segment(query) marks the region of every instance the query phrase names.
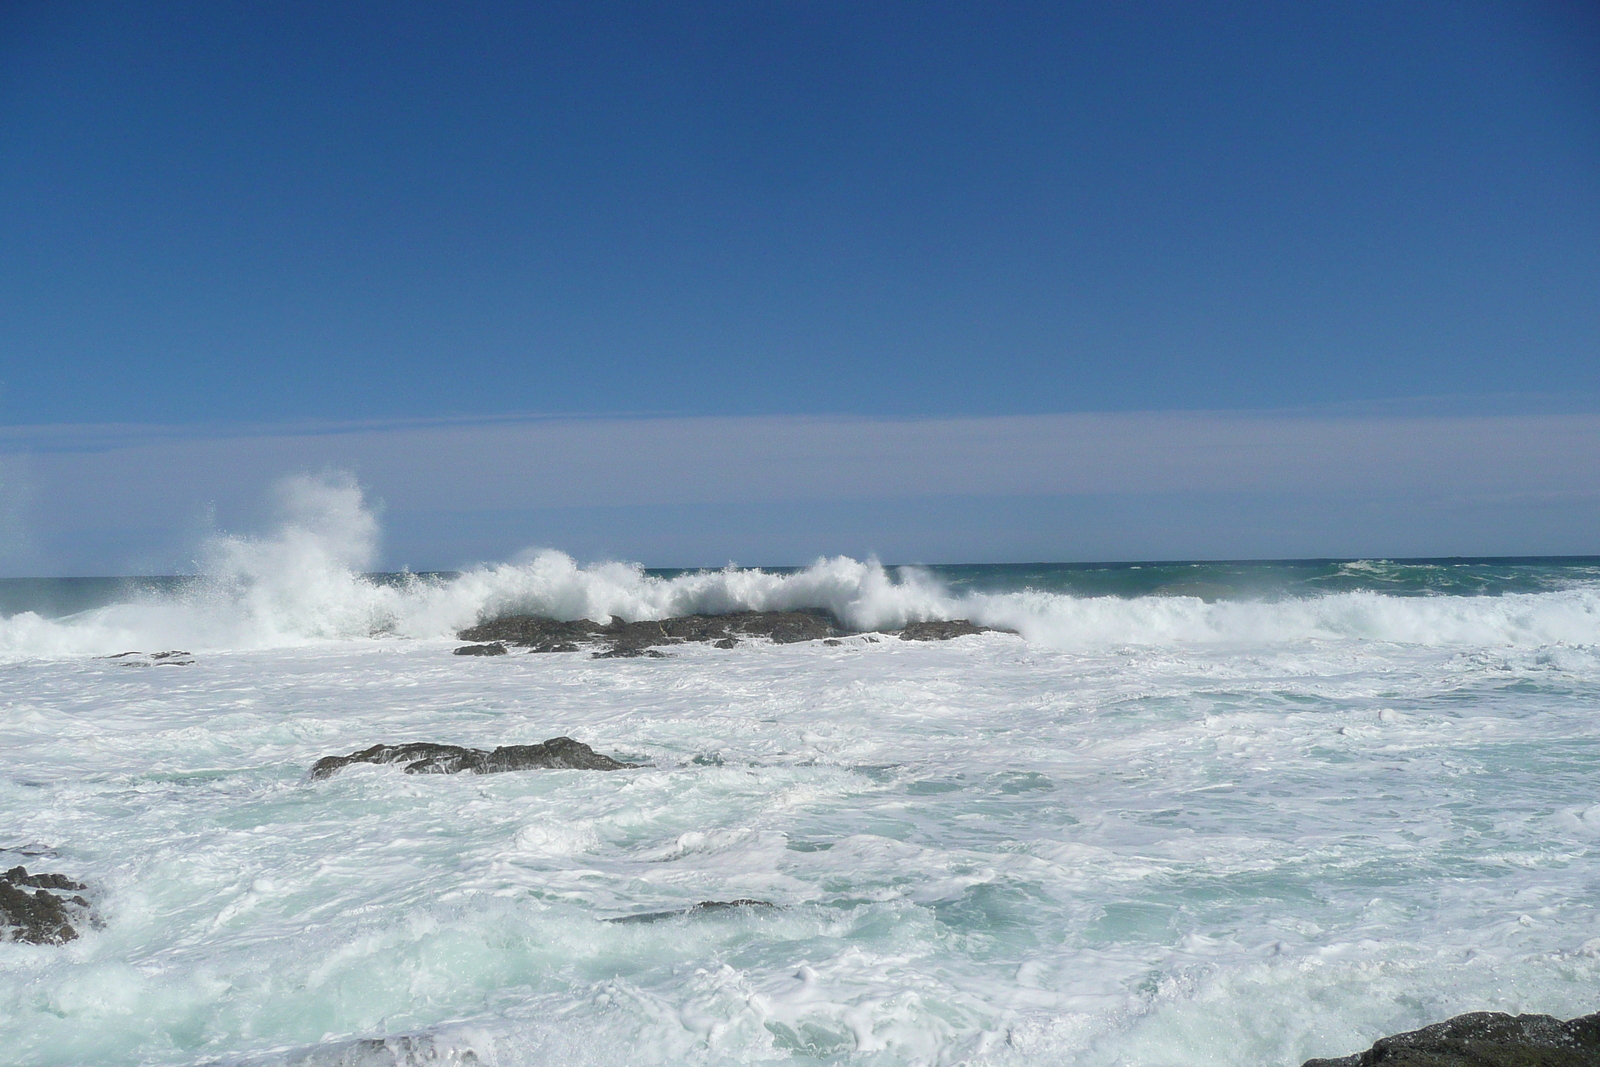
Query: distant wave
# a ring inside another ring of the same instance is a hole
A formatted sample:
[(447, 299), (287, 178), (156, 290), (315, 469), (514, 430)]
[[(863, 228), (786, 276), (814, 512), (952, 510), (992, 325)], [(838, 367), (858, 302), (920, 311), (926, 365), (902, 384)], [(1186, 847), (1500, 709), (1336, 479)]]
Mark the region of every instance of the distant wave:
[(1600, 644), (1600, 584), (1586, 582), (1558, 590), (1497, 596), (1393, 596), (1373, 591), (1340, 592), (1268, 602), (1208, 601), (1188, 596), (1077, 596), (1031, 589), (994, 593), (953, 592), (928, 571), (836, 556), (791, 574), (731, 568), (659, 578), (625, 562), (581, 565), (559, 550), (533, 551), (518, 561), (477, 568), (450, 578), (415, 578), (395, 583), (376, 582), (363, 574), (375, 558), (380, 528), (357, 483), (347, 478), (296, 477), (279, 485), (282, 522), (270, 537), (216, 537), (204, 548), (205, 578), (177, 596), (152, 595), (54, 620), (27, 611), (0, 619), (0, 655), (15, 658), (96, 655), (135, 649), (249, 649), (383, 637), (444, 638), (483, 618), (514, 612), (604, 621), (614, 614), (630, 620), (743, 610), (827, 609), (847, 625), (864, 630), (903, 627), (907, 622), (957, 618), (1016, 629), (1031, 642), (1062, 649), (1171, 644), (1264, 644), (1310, 640), (1369, 640), (1433, 645)]

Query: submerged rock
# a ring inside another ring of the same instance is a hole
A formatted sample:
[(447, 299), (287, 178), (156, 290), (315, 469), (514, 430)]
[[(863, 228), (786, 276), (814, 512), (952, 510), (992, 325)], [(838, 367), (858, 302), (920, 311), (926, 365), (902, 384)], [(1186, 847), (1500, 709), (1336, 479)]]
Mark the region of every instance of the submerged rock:
[(486, 774), (531, 769), (576, 769), (613, 770), (638, 767), (595, 752), (591, 747), (567, 737), (556, 737), (535, 745), (502, 746), (491, 751), (458, 746), (421, 742), (394, 745), (380, 744), (348, 755), (323, 757), (314, 764), (310, 773), (313, 779), (327, 778), (349, 764), (358, 762), (380, 764), (405, 763), (405, 773), (467, 773)]
[(1303, 1067), (1547, 1067), (1594, 1067), (1600, 1063), (1600, 1012), (1565, 1022), (1548, 1015), (1516, 1015), (1476, 1011), (1413, 1031), (1380, 1039), (1367, 1051), (1340, 1058), (1307, 1060)]
[[(774, 612), (743, 611), (717, 615), (691, 615), (659, 620), (626, 622), (615, 616), (605, 625), (584, 619), (565, 621), (529, 615), (502, 616), (458, 632), (460, 640), (525, 648), (532, 652), (566, 652), (589, 648), (596, 658), (662, 657), (659, 647), (685, 643), (708, 643), (727, 650), (750, 638), (765, 638), (780, 644), (817, 640), (836, 644), (839, 638), (864, 633), (851, 629), (822, 609)], [(912, 623), (898, 632), (904, 640), (948, 640), (954, 637), (996, 631), (964, 620)], [(456, 650), (458, 654), (497, 654), (467, 651), (475, 645)]]
[(766, 901), (751, 899), (737, 899), (730, 901), (703, 901), (686, 909), (638, 914), (611, 918), (607, 922), (622, 924), (650, 923), (668, 919), (736, 909), (755, 908), (775, 909), (776, 905)]
[[(338, 1041), (234, 1062), (239, 1067), (425, 1067), (476, 1067), (483, 1063), (465, 1035), (438, 1035), (426, 1032)], [(206, 1067), (221, 1067), (215, 1063), (209, 1063)]]
[(119, 661), (119, 666), (184, 665), (192, 665), (195, 661), (190, 652), (179, 650), (170, 650), (153, 653), (145, 653), (137, 651), (130, 651), (97, 658)]
[(508, 650), (505, 644), (500, 642), (466, 645), (454, 649), (453, 654), (460, 656), (497, 656), (507, 654)]
[(1005, 630), (978, 625), (966, 620), (943, 620), (914, 623), (910, 623), (899, 632), (900, 639), (908, 641), (922, 641), (949, 640), (957, 637), (992, 632), (1016, 633), (1015, 631)]
[(88, 888), (59, 874), (45, 873), (30, 875), (24, 867), (18, 866), (0, 874), (0, 938), (37, 944), (61, 944), (76, 938), (78, 933), (72, 922), (92, 921), (89, 902), (80, 895), (66, 895), (52, 890), (75, 894)]

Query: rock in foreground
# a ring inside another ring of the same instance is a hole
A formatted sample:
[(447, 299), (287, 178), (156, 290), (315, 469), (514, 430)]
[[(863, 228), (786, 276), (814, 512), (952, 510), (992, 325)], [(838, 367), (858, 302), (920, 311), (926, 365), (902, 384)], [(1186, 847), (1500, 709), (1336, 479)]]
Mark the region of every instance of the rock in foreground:
[[(569, 652), (588, 648), (596, 659), (662, 655), (658, 647), (686, 643), (710, 643), (719, 648), (733, 648), (742, 640), (760, 637), (782, 644), (822, 639), (832, 641), (863, 632), (848, 628), (828, 611), (742, 612), (714, 615), (691, 615), (666, 619), (627, 622), (615, 617), (604, 625), (585, 619), (565, 621), (530, 615), (505, 615), (458, 632), (460, 640), (520, 647), (536, 652)], [(909, 624), (898, 632), (904, 640), (943, 640), (992, 630), (963, 619)], [(476, 651), (482, 645), (459, 648), (456, 654), (495, 654)]]
[(491, 751), (458, 746), (420, 742), (395, 745), (380, 744), (345, 756), (323, 757), (312, 766), (312, 779), (327, 778), (349, 764), (359, 762), (379, 764), (405, 763), (405, 773), (465, 773), (488, 774), (530, 769), (574, 769), (613, 770), (638, 767), (595, 752), (591, 747), (567, 737), (555, 737), (536, 745), (502, 746)]
[(1308, 1060), (1303, 1067), (1514, 1067), (1595, 1067), (1600, 1064), (1600, 1012), (1564, 1022), (1548, 1015), (1517, 1015), (1489, 1012), (1469, 1013), (1411, 1032), (1379, 1039), (1370, 1050), (1341, 1058)]
[(0, 938), (36, 944), (62, 944), (79, 936), (71, 921), (90, 919), (89, 902), (81, 896), (64, 894), (53, 890), (74, 894), (87, 888), (61, 875), (46, 873), (30, 875), (24, 867), (18, 866), (0, 874)]

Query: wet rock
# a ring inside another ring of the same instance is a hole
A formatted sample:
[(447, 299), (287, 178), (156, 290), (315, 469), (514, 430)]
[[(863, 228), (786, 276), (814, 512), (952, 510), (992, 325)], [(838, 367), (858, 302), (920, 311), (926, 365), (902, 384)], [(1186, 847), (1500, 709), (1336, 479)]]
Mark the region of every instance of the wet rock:
[(591, 658), (600, 659), (645, 657), (652, 658), (667, 658), (668, 654), (653, 648), (628, 645), (619, 645), (605, 651), (597, 651), (592, 653)]
[(378, 744), (346, 756), (330, 756), (319, 759), (312, 767), (310, 773), (312, 779), (321, 779), (329, 777), (344, 767), (357, 762), (380, 764), (400, 763), (415, 764), (436, 759), (465, 758), (472, 752), (477, 751), (457, 746), (418, 742), (396, 745)]
[(480, 773), (497, 773), (539, 768), (564, 769), (614, 770), (636, 768), (639, 764), (627, 763), (596, 752), (589, 746), (566, 737), (557, 737), (536, 745), (502, 746), (489, 753), (482, 763)]
[[(240, 1067), (477, 1067), (483, 1062), (475, 1051), (460, 1038), (422, 1032), (341, 1041), (235, 1062)], [(221, 1067), (213, 1062), (206, 1067)]]
[(910, 623), (899, 632), (900, 640), (913, 641), (949, 640), (957, 637), (990, 632), (1015, 633), (1015, 631), (978, 625), (966, 620), (942, 620), (936, 621)]
[(60, 874), (46, 873), (30, 875), (24, 867), (18, 866), (0, 874), (0, 938), (36, 944), (61, 944), (79, 937), (73, 922), (93, 921), (89, 901), (76, 893), (87, 887)]
[(460, 656), (497, 656), (507, 654), (508, 650), (505, 644), (497, 641), (488, 643), (464, 645), (453, 650), (453, 654)]
[(117, 660), (120, 666), (185, 665), (192, 665), (195, 661), (190, 652), (179, 650), (170, 650), (153, 653), (145, 653), (137, 651), (130, 651), (98, 658)]
[(37, 843), (30, 843), (21, 845), (0, 848), (0, 853), (8, 853), (29, 858), (57, 858), (59, 854), (56, 850), (45, 845)]
[(512, 615), (500, 617), (461, 631), (457, 635), (461, 640), (476, 642), (496, 642), (515, 647), (523, 647), (537, 652), (576, 651), (580, 642), (593, 642), (605, 628), (589, 620), (562, 621), (530, 615)]
[(595, 752), (591, 747), (567, 737), (555, 737), (536, 745), (503, 746), (490, 751), (459, 746), (420, 742), (396, 745), (379, 744), (349, 755), (324, 757), (314, 764), (310, 772), (312, 779), (325, 779), (351, 763), (404, 764), (405, 773), (465, 773), (488, 774), (530, 769), (574, 769), (613, 770), (638, 767)]
[(625, 658), (662, 655), (650, 649), (682, 643), (710, 643), (719, 648), (733, 648), (743, 639), (764, 637), (781, 644), (841, 636), (851, 632), (829, 613), (820, 611), (743, 612), (714, 615), (690, 615), (661, 620), (625, 621), (615, 616), (605, 625), (588, 620), (561, 621), (529, 615), (504, 616), (458, 632), (463, 641), (496, 642), (537, 652), (575, 651), (588, 645), (599, 658)]
[(1565, 1022), (1547, 1015), (1518, 1015), (1490, 1012), (1469, 1013), (1414, 1031), (1380, 1039), (1368, 1051), (1340, 1058), (1308, 1060), (1303, 1067), (1514, 1067), (1594, 1067), (1600, 1063), (1600, 1012)]
[(765, 901), (753, 899), (738, 899), (730, 901), (703, 901), (687, 909), (637, 914), (612, 918), (605, 921), (620, 924), (650, 923), (678, 917), (691, 916), (739, 909), (754, 908), (775, 909), (776, 905)]
[[(691, 615), (659, 620), (624, 621), (615, 616), (605, 625), (588, 620), (561, 621), (530, 615), (509, 615), (458, 632), (460, 640), (523, 648), (531, 652), (568, 652), (589, 649), (595, 658), (663, 657), (657, 648), (685, 643), (709, 643), (718, 648), (731, 649), (744, 640), (763, 637), (780, 644), (817, 640), (836, 646), (843, 637), (862, 637), (873, 643), (878, 638), (848, 628), (828, 612), (817, 610), (774, 612), (736, 612), (718, 615)], [(1016, 633), (1007, 629), (982, 626), (965, 619), (911, 623), (897, 632), (903, 641), (933, 641), (989, 632)], [(485, 645), (470, 645), (457, 650), (457, 654), (490, 655), (498, 653), (468, 651)]]

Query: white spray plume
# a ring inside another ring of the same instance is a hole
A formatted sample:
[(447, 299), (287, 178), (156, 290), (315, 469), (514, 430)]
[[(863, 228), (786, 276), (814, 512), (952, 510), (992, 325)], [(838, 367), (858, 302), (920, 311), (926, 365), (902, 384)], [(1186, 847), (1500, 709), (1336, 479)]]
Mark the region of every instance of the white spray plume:
[(308, 637), (346, 638), (385, 628), (387, 617), (371, 583), (360, 576), (377, 560), (379, 525), (354, 477), (342, 472), (316, 476), (296, 474), (273, 487), (281, 522), (271, 537), (260, 538), (220, 535), (208, 541), (202, 553), (203, 572), (213, 579), (212, 596), (233, 599), (242, 615), (255, 622), (259, 637), (270, 643)]

